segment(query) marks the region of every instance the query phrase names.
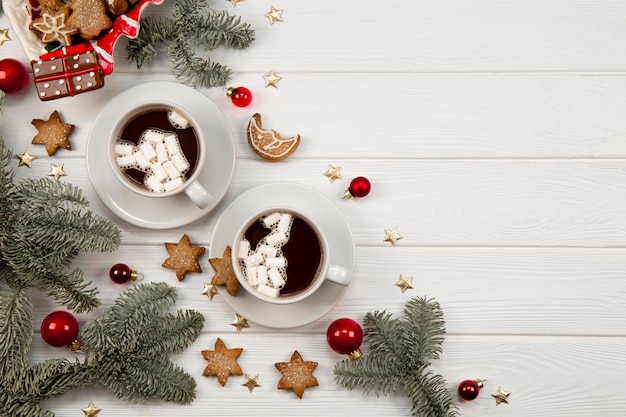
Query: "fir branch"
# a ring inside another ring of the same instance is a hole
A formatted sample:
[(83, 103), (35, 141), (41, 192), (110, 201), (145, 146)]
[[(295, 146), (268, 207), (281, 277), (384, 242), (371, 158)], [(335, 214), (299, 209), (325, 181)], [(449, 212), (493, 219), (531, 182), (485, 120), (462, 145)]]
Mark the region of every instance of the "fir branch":
[(379, 361), (396, 370), (402, 368), (406, 355), (410, 354), (410, 351), (404, 351), (399, 336), (402, 332), (401, 323), (393, 318), (391, 313), (375, 311), (377, 312), (368, 312), (364, 318), (364, 339), (370, 346), (370, 355)]
[(405, 329), (400, 334), (405, 351), (409, 351), (413, 353), (407, 356), (408, 363), (411, 369), (423, 363), (427, 363), (432, 359), (438, 359), (442, 351), (442, 345), (444, 341), (445, 329), (445, 323), (443, 317), (443, 313), (439, 304), (432, 299), (416, 297), (410, 300), (406, 305), (403, 311), (403, 317), (399, 324)]
[(443, 377), (439, 375), (435, 375), (432, 371), (427, 371), (425, 365), (412, 372), (412, 377), (405, 378), (403, 384), (403, 390), (411, 400), (413, 405), (412, 411), (415, 416), (442, 416), (453, 417), (458, 415), (457, 407), (447, 387), (447, 383)]
[(176, 315), (163, 315), (155, 325), (151, 334), (145, 333), (144, 347), (142, 354), (148, 357), (157, 357), (169, 354), (177, 354), (183, 351), (199, 336), (204, 324), (204, 318), (201, 313), (190, 310), (178, 311)]
[(358, 366), (347, 360), (342, 361), (336, 364), (334, 368), (334, 378), (336, 383), (345, 389), (352, 390), (360, 388), (362, 394), (387, 395), (397, 391), (401, 385), (404, 377), (395, 370), (388, 367), (385, 363), (368, 356), (359, 359)]
[(198, 48), (207, 51), (211, 51), (221, 47), (239, 49), (245, 49), (254, 41), (255, 33), (249, 24), (241, 22), (241, 18), (231, 15), (225, 11), (216, 11), (211, 9), (207, 0), (178, 0), (175, 5), (172, 19), (161, 17), (147, 17), (141, 19), (139, 35), (136, 39), (129, 40), (127, 47), (128, 60), (135, 63), (138, 68), (152, 60), (159, 52), (158, 44), (165, 43), (172, 66), (172, 73), (184, 83), (196, 87), (213, 87), (226, 85), (231, 76), (231, 69), (212, 61), (207, 57), (199, 57), (196, 51)]
[[(28, 363), (28, 355), (34, 331), (33, 320), (33, 305), (30, 291), (23, 286), (0, 285), (0, 329), (0, 372), (3, 384), (12, 384), (18, 380), (20, 376), (15, 370), (27, 368)], [(10, 270), (4, 266), (0, 271), (0, 277), (10, 274)]]

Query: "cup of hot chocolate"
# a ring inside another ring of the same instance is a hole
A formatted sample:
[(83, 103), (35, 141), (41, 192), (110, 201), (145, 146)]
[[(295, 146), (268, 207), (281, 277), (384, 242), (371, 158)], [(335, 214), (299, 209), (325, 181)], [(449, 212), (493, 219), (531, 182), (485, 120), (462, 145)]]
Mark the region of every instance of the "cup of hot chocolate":
[(275, 304), (286, 304), (301, 301), (319, 289), (326, 280), (345, 286), (350, 282), (351, 269), (330, 263), (329, 246), (324, 232), (312, 221), (310, 217), (299, 209), (281, 207), (260, 210), (243, 222), (235, 237), (232, 247), (232, 257), (233, 269), (240, 284), (247, 292), (264, 301)]
[(115, 175), (122, 184), (137, 194), (148, 197), (169, 197), (183, 192), (200, 208), (207, 207), (213, 198), (200, 182), (198, 178), (203, 168), (206, 156), (206, 146), (202, 132), (190, 112), (166, 101), (151, 101), (139, 105), (122, 115), (111, 130), (109, 137), (110, 143), (108, 156), (111, 167)]

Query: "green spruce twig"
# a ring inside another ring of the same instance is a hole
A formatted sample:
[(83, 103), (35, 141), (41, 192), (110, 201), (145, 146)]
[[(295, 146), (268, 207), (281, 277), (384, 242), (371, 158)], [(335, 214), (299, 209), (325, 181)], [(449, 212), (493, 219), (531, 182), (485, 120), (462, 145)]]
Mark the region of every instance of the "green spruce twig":
[(411, 399), (413, 415), (423, 417), (452, 417), (458, 415), (456, 406), (442, 376), (434, 374), (428, 368), (432, 361), (441, 355), (445, 332), (445, 324), (442, 311), (439, 304), (431, 299), (416, 297), (407, 303), (400, 318), (395, 318), (392, 314), (385, 311), (368, 312), (364, 319), (363, 331), (365, 344), (369, 345), (369, 352), (354, 362), (345, 360), (336, 364), (334, 368), (335, 382), (342, 387), (351, 390), (360, 388), (363, 394), (387, 395), (394, 392), (403, 392)]
[(240, 18), (232, 15), (225, 11), (217, 11), (209, 7), (208, 0), (178, 0), (175, 6), (172, 18), (153, 16), (140, 19), (140, 30), (137, 38), (129, 40), (127, 47), (128, 60), (136, 64), (137, 68), (149, 63), (158, 53), (161, 48), (166, 50), (172, 63), (172, 73), (184, 83), (196, 87), (213, 87), (226, 85), (231, 76), (231, 69), (212, 61), (207, 57), (199, 57), (197, 50), (211, 51), (221, 47), (237, 49), (246, 49), (254, 40), (255, 33), (248, 23), (242, 23)]

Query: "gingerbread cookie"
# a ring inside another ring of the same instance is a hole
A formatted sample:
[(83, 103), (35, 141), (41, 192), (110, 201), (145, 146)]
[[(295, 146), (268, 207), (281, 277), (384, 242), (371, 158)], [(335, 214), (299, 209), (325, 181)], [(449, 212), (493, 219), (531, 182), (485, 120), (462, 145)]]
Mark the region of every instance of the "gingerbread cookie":
[(49, 156), (54, 155), (59, 147), (69, 150), (71, 150), (71, 145), (68, 137), (73, 131), (75, 127), (73, 124), (62, 123), (58, 111), (55, 110), (46, 121), (39, 119), (34, 119), (30, 122), (37, 128), (38, 133), (32, 140), (32, 144), (44, 144), (47, 152)]
[(102, 31), (111, 27), (112, 23), (106, 13), (106, 6), (103, 0), (74, 0), (70, 3), (71, 14), (67, 20), (67, 26), (78, 29), (79, 34), (83, 39), (90, 40), (99, 36)]
[(64, 9), (47, 11), (42, 13), (41, 17), (37, 18), (32, 21), (30, 27), (42, 34), (42, 43), (49, 43), (54, 41), (58, 41), (65, 46), (69, 46), (72, 42), (72, 35), (77, 34), (78, 33), (78, 29), (68, 26), (67, 22), (69, 14), (69, 9), (65, 8)]
[(285, 159), (295, 151), (300, 142), (300, 135), (296, 135), (290, 138), (282, 138), (276, 131), (264, 129), (263, 130), (260, 113), (255, 113), (249, 122), (247, 128), (247, 135), (248, 143), (256, 154), (265, 159), (272, 161), (280, 161)]
[(317, 380), (312, 374), (318, 364), (317, 362), (303, 361), (302, 357), (296, 349), (292, 355), (289, 362), (283, 362), (275, 363), (275, 367), (281, 372), (282, 376), (278, 383), (278, 389), (292, 389), (298, 398), (302, 398), (306, 387), (315, 387), (319, 385)]
[(216, 339), (214, 350), (203, 350), (201, 352), (205, 360), (209, 362), (203, 372), (203, 376), (217, 376), (219, 382), (223, 387), (227, 381), (229, 375), (241, 376), (244, 373), (237, 362), (237, 358), (241, 355), (243, 348), (228, 349), (224, 343), (220, 338)]
[(170, 256), (163, 262), (162, 267), (176, 270), (176, 276), (179, 281), (183, 280), (188, 272), (202, 272), (201, 266), (198, 262), (198, 258), (204, 253), (205, 249), (204, 247), (196, 246), (195, 247), (191, 245), (189, 238), (185, 233), (177, 244), (171, 243), (165, 243), (166, 250)]
[(106, 0), (106, 4), (108, 12), (115, 15), (119, 15), (123, 14), (127, 12), (129, 8), (129, 3), (125, 0)]
[(211, 284), (219, 286), (225, 286), (227, 291), (231, 296), (235, 296), (239, 287), (239, 283), (234, 272), (231, 257), (232, 250), (230, 246), (227, 246), (224, 251), (222, 258), (210, 258), (209, 261), (215, 272), (215, 274), (212, 279)]

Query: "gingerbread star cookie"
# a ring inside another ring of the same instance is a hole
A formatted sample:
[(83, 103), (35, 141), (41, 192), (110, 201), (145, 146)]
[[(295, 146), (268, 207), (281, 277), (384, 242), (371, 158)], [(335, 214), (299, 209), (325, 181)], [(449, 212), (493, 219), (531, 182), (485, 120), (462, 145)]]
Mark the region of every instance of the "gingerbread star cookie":
[(227, 246), (223, 254), (223, 258), (210, 258), (209, 261), (215, 272), (215, 274), (212, 279), (211, 284), (219, 286), (225, 286), (227, 291), (231, 296), (235, 296), (239, 287), (239, 283), (234, 272), (231, 257), (232, 250), (230, 246)]
[(203, 376), (217, 376), (219, 382), (223, 387), (227, 381), (229, 375), (241, 376), (244, 373), (237, 362), (237, 358), (241, 355), (243, 348), (228, 349), (224, 343), (220, 338), (216, 339), (214, 350), (203, 350), (201, 352), (205, 360), (209, 362), (203, 372)]
[(305, 388), (310, 387), (315, 387), (319, 385), (317, 380), (312, 374), (318, 364), (317, 362), (303, 361), (302, 357), (296, 349), (292, 355), (289, 362), (283, 362), (275, 363), (275, 367), (281, 372), (282, 376), (278, 383), (278, 389), (292, 389), (299, 398), (302, 398)]
[(205, 248), (200, 246), (192, 246), (189, 238), (185, 233), (177, 244), (171, 243), (165, 243), (166, 249), (170, 256), (163, 262), (162, 267), (176, 270), (176, 276), (179, 281), (183, 280), (188, 272), (202, 272), (201, 266), (198, 262), (198, 258), (204, 253)]
[(69, 136), (73, 131), (75, 127), (73, 124), (62, 123), (58, 111), (55, 110), (46, 121), (39, 119), (34, 119), (30, 122), (37, 128), (38, 134), (32, 139), (32, 144), (45, 144), (48, 155), (51, 156), (56, 152), (59, 147), (69, 150), (71, 150), (71, 145), (69, 140)]
[(96, 38), (105, 29), (112, 27), (112, 22), (106, 14), (106, 5), (104, 1), (100, 0), (73, 0), (68, 3), (72, 11), (66, 22), (67, 26), (78, 29), (80, 36), (84, 39), (90, 40)]

